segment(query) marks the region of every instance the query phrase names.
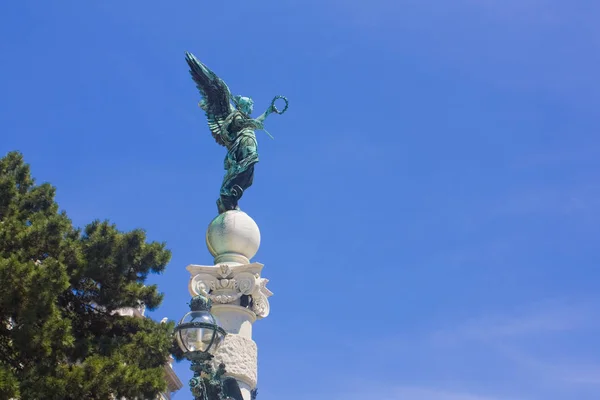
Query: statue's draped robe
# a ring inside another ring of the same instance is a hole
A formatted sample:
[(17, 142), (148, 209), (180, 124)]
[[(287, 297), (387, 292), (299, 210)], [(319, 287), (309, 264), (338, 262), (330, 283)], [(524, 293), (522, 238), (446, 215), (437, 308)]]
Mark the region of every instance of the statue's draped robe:
[(255, 120), (248, 118), (236, 110), (226, 120), (224, 126), (223, 138), (228, 150), (224, 163), (224, 167), (227, 171), (223, 180), (220, 193), (219, 208), (226, 210), (236, 209), (238, 202), (244, 191), (252, 185), (254, 173), (254, 166), (259, 160), (257, 148), (257, 142), (254, 130), (260, 128)]

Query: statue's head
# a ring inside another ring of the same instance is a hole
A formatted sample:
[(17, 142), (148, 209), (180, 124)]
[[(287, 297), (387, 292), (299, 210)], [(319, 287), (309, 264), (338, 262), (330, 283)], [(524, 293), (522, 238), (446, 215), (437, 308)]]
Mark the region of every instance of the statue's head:
[(235, 96), (235, 102), (238, 109), (244, 113), (248, 115), (250, 115), (253, 111), (253, 104), (254, 104), (252, 99), (248, 97), (239, 96)]

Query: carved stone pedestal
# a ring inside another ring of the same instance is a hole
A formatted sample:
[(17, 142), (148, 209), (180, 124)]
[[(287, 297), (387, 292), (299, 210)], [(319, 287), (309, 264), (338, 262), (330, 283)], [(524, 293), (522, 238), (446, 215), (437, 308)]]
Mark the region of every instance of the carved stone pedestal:
[(214, 265), (205, 266), (199, 265), (190, 265), (186, 268), (190, 273), (189, 291), (192, 296), (201, 294), (210, 298), (213, 302), (212, 311), (228, 334), (215, 357), (216, 363), (225, 362), (227, 371), (226, 375), (233, 377), (238, 381), (245, 400), (251, 400), (251, 391), (257, 387), (257, 345), (252, 339), (253, 323), (258, 319), (267, 317), (270, 309), (268, 299), (272, 294), (266, 287), (268, 280), (260, 276), (264, 265), (257, 263), (253, 263), (249, 261), (257, 253), (260, 243), (260, 233), (257, 225), (248, 215), (241, 211), (235, 210), (221, 214), (211, 222), (206, 235), (207, 246), (214, 258)]

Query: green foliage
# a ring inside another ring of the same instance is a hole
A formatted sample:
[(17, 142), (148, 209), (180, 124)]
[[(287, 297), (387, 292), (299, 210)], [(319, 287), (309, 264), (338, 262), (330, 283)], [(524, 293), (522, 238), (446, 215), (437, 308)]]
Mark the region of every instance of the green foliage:
[(0, 332), (0, 399), (17, 398), (31, 400), (42, 399), (49, 400), (129, 398), (152, 399), (166, 387), (163, 367), (172, 345), (173, 324), (160, 324), (149, 319), (119, 316), (114, 311), (120, 308), (145, 306), (151, 310), (160, 305), (162, 297), (155, 286), (144, 286), (148, 273), (162, 273), (171, 256), (163, 243), (147, 243), (144, 231), (121, 232), (109, 222), (94, 221), (81, 230), (75, 229), (65, 213), (60, 211), (54, 199), (55, 189), (49, 184), (36, 185), (20, 153), (12, 152), (0, 160)]

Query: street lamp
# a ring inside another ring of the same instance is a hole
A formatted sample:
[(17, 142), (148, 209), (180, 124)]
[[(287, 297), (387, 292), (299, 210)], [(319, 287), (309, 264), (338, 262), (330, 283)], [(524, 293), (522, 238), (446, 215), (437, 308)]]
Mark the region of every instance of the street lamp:
[(216, 319), (210, 312), (212, 304), (211, 300), (206, 297), (200, 295), (194, 297), (190, 303), (190, 312), (184, 315), (175, 329), (175, 336), (179, 346), (183, 352), (185, 357), (191, 361), (190, 369), (194, 372), (194, 376), (189, 383), (191, 391), (196, 400), (243, 400), (239, 386), (235, 378), (221, 378), (225, 373), (225, 366), (222, 362), (215, 372), (211, 362), (216, 351), (223, 341), (227, 333), (218, 323)]

